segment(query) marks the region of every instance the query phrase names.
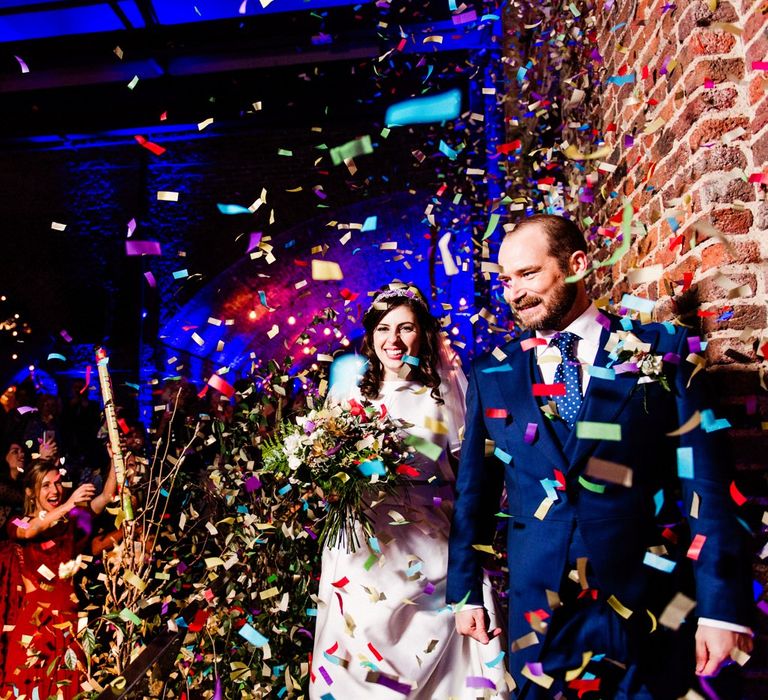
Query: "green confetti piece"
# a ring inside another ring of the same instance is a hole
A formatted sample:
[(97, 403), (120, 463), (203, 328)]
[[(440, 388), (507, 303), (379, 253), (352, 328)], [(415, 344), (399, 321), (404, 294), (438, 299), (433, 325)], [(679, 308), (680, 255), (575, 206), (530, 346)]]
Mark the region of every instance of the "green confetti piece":
[(359, 139), (355, 139), (339, 146), (329, 149), (333, 165), (338, 165), (347, 160), (363, 155), (373, 153), (373, 148), (370, 137), (367, 135)]
[(483, 236), (483, 240), (485, 240), (493, 234), (497, 227), (498, 223), (500, 219), (500, 214), (491, 214), (486, 230)]
[(378, 557), (374, 554), (370, 554), (362, 567), (367, 571), (369, 571), (377, 561)]
[(433, 461), (437, 461), (443, 451), (442, 447), (429, 441), (414, 435), (409, 435), (405, 440), (406, 444), (414, 448), (418, 452)]
[(142, 620), (138, 616), (127, 608), (125, 608), (120, 612), (119, 617), (125, 621), (133, 623), (137, 625), (142, 625)]
[(597, 422), (579, 421), (576, 425), (577, 439), (590, 439), (616, 441), (621, 441), (621, 424)]
[(281, 156), (285, 156), (289, 157), (293, 156), (293, 152), (291, 150), (285, 149), (280, 148), (278, 151), (278, 155)]
[(601, 494), (605, 492), (605, 485), (596, 484), (587, 480), (583, 476), (579, 476), (578, 480), (580, 485), (591, 492)]

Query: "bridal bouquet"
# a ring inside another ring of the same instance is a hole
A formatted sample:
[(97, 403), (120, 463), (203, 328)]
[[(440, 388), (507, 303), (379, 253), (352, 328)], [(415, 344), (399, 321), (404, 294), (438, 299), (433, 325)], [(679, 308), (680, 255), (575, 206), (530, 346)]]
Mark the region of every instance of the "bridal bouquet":
[(319, 542), (334, 546), (342, 540), (351, 552), (360, 544), (355, 526), (359, 522), (367, 534), (373, 534), (368, 513), (371, 501), (393, 491), (404, 473), (410, 473), (406, 463), (410, 456), (409, 448), (404, 445), (400, 425), (388, 415), (384, 406), (380, 408), (351, 399), (340, 403), (329, 402), (323, 408), (311, 410), (308, 414), (279, 424), (271, 437), (262, 443), (263, 470), (286, 476), (289, 484), (321, 492), (327, 509)]

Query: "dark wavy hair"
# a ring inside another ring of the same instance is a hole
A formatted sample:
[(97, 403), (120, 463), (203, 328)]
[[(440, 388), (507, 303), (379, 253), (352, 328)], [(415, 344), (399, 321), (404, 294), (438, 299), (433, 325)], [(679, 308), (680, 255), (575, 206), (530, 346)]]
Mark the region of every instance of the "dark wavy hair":
[(431, 396), (440, 404), (444, 403), (439, 390), (441, 380), (438, 372), (439, 360), (440, 327), (437, 320), (430, 312), (424, 295), (414, 285), (391, 284), (381, 288), (374, 299), (382, 292), (402, 288), (413, 292), (413, 297), (405, 296), (393, 296), (375, 301), (363, 317), (364, 335), (361, 351), (369, 362), (360, 384), (360, 391), (365, 398), (374, 399), (380, 394), (383, 377), (383, 367), (375, 352), (373, 341), (374, 330), (385, 316), (392, 310), (400, 306), (406, 306), (414, 312), (421, 333), (418, 353), (419, 365), (410, 367), (409, 379), (431, 388)]

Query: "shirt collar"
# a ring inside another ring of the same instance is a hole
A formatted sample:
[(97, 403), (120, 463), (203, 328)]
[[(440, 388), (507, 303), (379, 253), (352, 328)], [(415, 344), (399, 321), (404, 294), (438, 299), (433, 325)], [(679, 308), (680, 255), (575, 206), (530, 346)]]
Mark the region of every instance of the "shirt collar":
[[(598, 345), (603, 328), (599, 321), (600, 312), (595, 305), (591, 303), (584, 312), (567, 326), (563, 331), (567, 331), (573, 333), (582, 340)], [(536, 331), (536, 337), (545, 339), (549, 343), (558, 332), (546, 330), (544, 331)]]

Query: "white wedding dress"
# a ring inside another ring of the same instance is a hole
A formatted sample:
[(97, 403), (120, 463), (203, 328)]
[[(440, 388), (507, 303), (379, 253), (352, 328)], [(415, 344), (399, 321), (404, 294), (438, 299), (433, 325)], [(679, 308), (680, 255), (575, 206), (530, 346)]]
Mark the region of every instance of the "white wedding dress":
[[(418, 453), (412, 464), (421, 474), (373, 509), (373, 526), (377, 541), (369, 545), (360, 533), (361, 546), (352, 554), (343, 545), (324, 549), (318, 596), (319, 601), (310, 682), (310, 698), (314, 700), (455, 700), (474, 700), (478, 698), (510, 698), (500, 636), (485, 645), (455, 632), (453, 611), (445, 603), (446, 578), (454, 478), (445, 449), (458, 446), (458, 426), (452, 417), (457, 413), (434, 401), (429, 389), (409, 380), (384, 381), (381, 394), (374, 404), (384, 404), (393, 417), (413, 424), (406, 432), (444, 447), (437, 463)], [(484, 583), (485, 602), (492, 618), (491, 628), (499, 626), (487, 577)]]

